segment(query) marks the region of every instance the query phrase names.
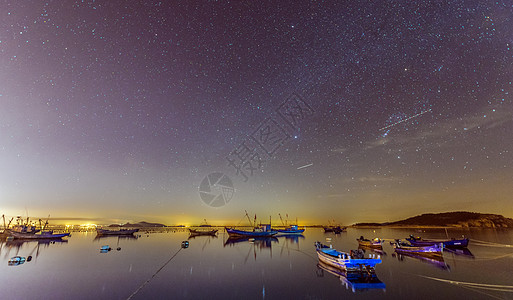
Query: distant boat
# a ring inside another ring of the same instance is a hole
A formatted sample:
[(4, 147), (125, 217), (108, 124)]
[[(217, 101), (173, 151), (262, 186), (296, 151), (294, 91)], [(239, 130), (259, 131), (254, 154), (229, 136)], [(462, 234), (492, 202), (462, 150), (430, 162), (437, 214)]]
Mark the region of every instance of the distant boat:
[(364, 258), (365, 255), (363, 251), (359, 250), (352, 251), (349, 253), (338, 251), (334, 249), (329, 246), (324, 245), (317, 241), (315, 244), (318, 257), (320, 261), (333, 267), (349, 272), (365, 272), (371, 274), (375, 272), (375, 266), (383, 261), (379, 258), (372, 257)]
[(301, 234), (306, 230), (304, 228), (299, 230), (298, 225), (291, 225), (283, 229), (273, 229), (276, 230), (280, 235)]
[(97, 235), (132, 235), (135, 233), (139, 231), (139, 229), (138, 228), (134, 229), (128, 229), (112, 230), (97, 228)]
[(271, 225), (269, 224), (263, 224), (259, 227), (255, 228), (254, 227), (252, 231), (240, 230), (236, 229), (227, 227), (225, 227), (226, 232), (231, 236), (238, 237), (236, 236), (243, 237), (270, 237), (275, 235), (279, 232), (271, 229)]
[(324, 226), (324, 231), (325, 233), (329, 233), (332, 232), (336, 234), (341, 234), (339, 233), (344, 232), (346, 231), (346, 227), (334, 226)]
[(357, 241), (358, 241), (360, 247), (361, 246), (371, 248), (373, 248), (382, 249), (382, 245), (383, 241), (381, 239), (377, 238), (376, 238), (372, 240), (365, 239), (362, 235)]
[(443, 257), (442, 251), (444, 247), (442, 243), (424, 246), (415, 246), (400, 241), (396, 241), (393, 245), (395, 250), (398, 254), (410, 254), (421, 255), (427, 257), (438, 258)]
[(420, 237), (415, 237), (411, 234), (410, 237), (405, 239), (407, 240), (414, 246), (427, 246), (436, 244), (443, 243), (443, 246), (447, 248), (465, 248), (467, 247), (469, 243), (469, 239), (467, 238), (457, 239), (451, 238), (453, 239), (424, 239)]
[(212, 235), (210, 236), (216, 235), (216, 234), (218, 230), (216, 229), (208, 230), (204, 230), (192, 229), (190, 228), (188, 229), (191, 235), (197, 235), (195, 236), (202, 235)]

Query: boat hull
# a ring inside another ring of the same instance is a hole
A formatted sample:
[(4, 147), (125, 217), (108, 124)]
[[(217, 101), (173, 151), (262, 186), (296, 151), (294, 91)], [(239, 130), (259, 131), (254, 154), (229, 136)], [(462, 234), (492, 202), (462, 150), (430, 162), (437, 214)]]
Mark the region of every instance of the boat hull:
[(269, 231), (251, 231), (239, 230), (231, 228), (225, 228), (225, 229), (230, 236), (239, 237), (270, 237), (275, 235), (279, 232), (273, 230)]
[(465, 248), (467, 247), (469, 243), (469, 239), (468, 238), (462, 239), (440, 240), (432, 240), (413, 238), (408, 238), (405, 240), (407, 240), (414, 246), (428, 246), (436, 244), (443, 243), (443, 246), (447, 248)]
[(357, 239), (359, 246), (370, 248), (382, 249), (382, 242), (381, 240), (377, 241), (372, 240), (367, 240)]
[(105, 236), (106, 235), (132, 235), (137, 232), (140, 230), (138, 229), (129, 229), (112, 231), (112, 230), (101, 229), (97, 229), (97, 234)]
[(10, 235), (16, 239), (60, 239), (64, 237), (66, 237), (70, 235), (70, 233), (62, 233), (58, 234), (48, 233), (27, 233), (11, 232)]

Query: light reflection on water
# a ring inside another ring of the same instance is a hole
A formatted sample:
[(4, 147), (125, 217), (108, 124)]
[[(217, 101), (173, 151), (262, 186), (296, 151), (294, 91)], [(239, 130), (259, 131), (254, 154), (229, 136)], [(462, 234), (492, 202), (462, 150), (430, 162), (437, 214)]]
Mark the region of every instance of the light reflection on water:
[[(433, 229), (418, 233), (405, 229), (351, 229), (338, 235), (323, 233), (322, 229), (308, 228), (303, 236), (286, 236), (268, 239), (230, 239), (221, 229), (216, 237), (208, 236), (190, 237), (187, 231), (139, 233), (136, 238), (116, 237), (96, 237), (95, 233), (75, 233), (66, 241), (59, 242), (17, 241), (2, 241), (0, 251), (0, 299), (126, 299), (132, 295), (134, 299), (272, 299), (407, 298), (433, 298), (480, 299), (494, 297), (513, 300), (513, 293), (509, 287), (513, 281), (513, 248), (492, 244), (513, 245), (512, 231), (478, 230), (448, 230), (451, 237), (468, 236), (471, 240), (468, 251), (444, 252), (444, 260), (432, 260), (396, 255), (391, 245), (384, 243), (383, 252), (374, 252), (384, 261), (376, 267), (376, 278), (353, 278), (319, 264), (313, 243), (319, 241), (332, 244), (334, 248), (344, 251), (358, 248), (357, 237), (393, 239), (406, 237), (413, 233), (427, 238), (446, 238), (446, 231)], [(505, 286), (498, 291), (476, 286), (456, 285), (436, 279)], [(17, 255), (25, 257), (32, 256), (32, 260), (17, 266), (8, 266), (8, 259)], [(183, 240), (189, 240), (189, 249), (180, 249)], [(101, 246), (108, 246), (113, 250), (100, 253)]]

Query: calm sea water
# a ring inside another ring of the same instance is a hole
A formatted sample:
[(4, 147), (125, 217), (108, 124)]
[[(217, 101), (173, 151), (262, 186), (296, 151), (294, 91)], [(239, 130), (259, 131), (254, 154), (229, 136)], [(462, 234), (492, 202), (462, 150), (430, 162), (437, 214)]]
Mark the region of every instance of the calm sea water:
[[(323, 233), (322, 229), (310, 228), (300, 237), (281, 237), (265, 240), (244, 240), (231, 243), (221, 228), (217, 237), (201, 236), (190, 239), (187, 231), (140, 232), (137, 237), (132, 239), (117, 237), (96, 238), (96, 233), (75, 233), (65, 242), (0, 242), (0, 299), (129, 299), (219, 299), (460, 299), (513, 299), (513, 231), (481, 230), (448, 230), (449, 237), (470, 237), (469, 253), (444, 253), (444, 262), (423, 260), (413, 257), (398, 257), (387, 242), (384, 247), (385, 254), (380, 254), (383, 262), (376, 267), (377, 281), (362, 288), (355, 280), (319, 266), (314, 246), (315, 241), (332, 244), (334, 248), (345, 251), (359, 247), (356, 239), (362, 235), (368, 238), (404, 238), (412, 234), (430, 238), (446, 238), (445, 230), (427, 230), (420, 232), (402, 229), (351, 229), (339, 235)], [(27, 257), (32, 255), (32, 260), (16, 266), (8, 266), (8, 259), (17, 255)], [(102, 254), (99, 248), (108, 244), (113, 250)], [(189, 248), (183, 250), (180, 243), (189, 240)]]

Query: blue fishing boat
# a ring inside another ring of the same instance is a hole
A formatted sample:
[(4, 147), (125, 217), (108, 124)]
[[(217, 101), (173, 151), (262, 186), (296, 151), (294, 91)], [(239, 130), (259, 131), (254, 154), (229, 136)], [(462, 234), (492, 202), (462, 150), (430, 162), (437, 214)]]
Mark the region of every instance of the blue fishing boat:
[(373, 273), (376, 265), (382, 262), (379, 256), (372, 254), (367, 258), (365, 258), (365, 253), (360, 250), (351, 250), (350, 253), (342, 252), (334, 249), (330, 246), (326, 246), (319, 242), (316, 242), (315, 244), (318, 257), (320, 261), (331, 266), (341, 269), (348, 272), (362, 272)]
[(407, 240), (414, 246), (427, 246), (442, 243), (444, 247), (449, 248), (465, 248), (467, 247), (469, 243), (469, 239), (467, 238), (457, 239), (451, 238), (453, 239), (424, 239), (420, 237), (416, 237), (412, 235), (410, 235), (410, 237), (405, 239)]
[(306, 230), (304, 229), (299, 229), (298, 225), (291, 225), (283, 229), (275, 229), (280, 235), (301, 234)]

